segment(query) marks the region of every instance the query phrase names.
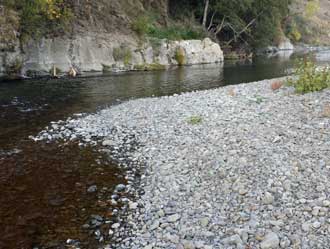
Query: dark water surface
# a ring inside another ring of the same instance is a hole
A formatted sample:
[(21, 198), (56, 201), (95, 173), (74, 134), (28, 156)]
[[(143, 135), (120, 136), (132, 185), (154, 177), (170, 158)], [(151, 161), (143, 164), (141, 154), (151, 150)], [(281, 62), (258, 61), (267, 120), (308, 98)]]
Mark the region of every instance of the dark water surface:
[[(122, 173), (103, 155), (91, 148), (80, 149), (76, 144), (58, 144), (34, 143), (28, 139), (28, 135), (35, 135), (52, 121), (63, 120), (77, 113), (89, 113), (120, 102), (134, 98), (167, 95), (189, 91), (215, 88), (230, 84), (234, 84), (284, 76), (292, 66), (294, 55), (289, 59), (285, 56), (269, 59), (258, 59), (251, 63), (235, 63), (222, 65), (207, 65), (178, 68), (167, 71), (147, 72), (135, 72), (104, 76), (91, 76), (83, 78), (52, 80), (35, 80), (0, 82), (0, 222), (2, 229), (0, 236), (0, 248), (57, 248), (68, 238), (84, 241), (82, 248), (95, 248), (95, 239), (86, 232), (82, 227), (92, 214), (100, 214), (111, 219), (111, 209), (107, 199), (116, 184), (125, 182)], [(92, 183), (105, 191), (87, 195), (86, 190)], [(330, 61), (329, 56), (325, 60), (321, 53), (322, 62)]]

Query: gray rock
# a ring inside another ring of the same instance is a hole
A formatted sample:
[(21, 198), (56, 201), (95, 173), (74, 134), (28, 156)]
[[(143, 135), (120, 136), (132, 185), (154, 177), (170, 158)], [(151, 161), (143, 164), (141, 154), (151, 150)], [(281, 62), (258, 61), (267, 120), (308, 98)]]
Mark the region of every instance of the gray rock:
[(95, 185), (91, 185), (93, 186), (88, 187), (87, 192), (89, 193), (93, 193), (97, 191), (97, 186)]
[(119, 184), (115, 187), (115, 191), (118, 192), (122, 192), (126, 190), (126, 186), (123, 184)]
[(169, 223), (173, 223), (179, 220), (181, 217), (179, 214), (174, 214), (172, 215), (168, 217), (167, 216), (167, 220)]
[(115, 223), (110, 227), (113, 229), (117, 229), (121, 226), (120, 225), (119, 223)]
[(152, 231), (158, 228), (160, 224), (159, 220), (154, 221), (153, 223), (149, 228), (150, 231)]
[(271, 193), (267, 192), (264, 194), (262, 201), (264, 205), (265, 204), (268, 205), (273, 203), (274, 201), (274, 197)]
[(263, 240), (260, 245), (261, 249), (271, 249), (278, 248), (279, 246), (280, 241), (278, 235), (276, 233), (272, 232), (271, 232), (267, 234)]

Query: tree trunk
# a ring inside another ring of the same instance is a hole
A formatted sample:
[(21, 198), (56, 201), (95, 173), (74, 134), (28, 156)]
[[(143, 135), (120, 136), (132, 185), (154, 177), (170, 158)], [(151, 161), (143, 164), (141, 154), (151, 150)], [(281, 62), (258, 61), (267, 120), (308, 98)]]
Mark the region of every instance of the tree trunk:
[(203, 19), (202, 23), (203, 27), (206, 27), (207, 18), (208, 14), (209, 2), (209, 0), (205, 0), (205, 4), (204, 11)]

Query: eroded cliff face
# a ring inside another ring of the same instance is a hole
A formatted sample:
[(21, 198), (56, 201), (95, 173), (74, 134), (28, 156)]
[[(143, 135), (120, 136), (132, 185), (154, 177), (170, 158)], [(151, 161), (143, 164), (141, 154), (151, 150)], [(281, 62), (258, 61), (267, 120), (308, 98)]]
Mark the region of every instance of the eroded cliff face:
[(25, 47), (24, 62), (22, 73), (29, 76), (34, 76), (42, 74), (47, 74), (52, 67), (58, 68), (58, 71), (68, 72), (72, 66), (80, 72), (97, 71), (104, 71), (109, 72), (136, 70), (147, 70), (164, 69), (173, 65), (185, 65), (207, 63), (218, 63), (223, 61), (223, 55), (219, 45), (207, 38), (203, 40), (175, 41), (159, 40), (151, 42), (145, 42), (142, 46), (128, 36), (118, 34), (114, 36), (108, 33), (99, 34), (91, 33), (87, 33), (82, 36), (78, 35), (71, 39), (64, 38), (44, 39), (37, 43), (30, 43)]
[(132, 22), (139, 16), (149, 12), (158, 13), (160, 22), (165, 26), (167, 22), (168, 0), (162, 0), (100, 0), (96, 1), (88, 0), (78, 0), (72, 2), (75, 19), (70, 32), (60, 36), (28, 41), (21, 45), (16, 36), (11, 45), (11, 49), (1, 49), (0, 54), (0, 76), (11, 74), (18, 74), (28, 76), (40, 76), (49, 74), (52, 68), (57, 68), (59, 72), (67, 72), (74, 67), (78, 72), (99, 71), (119, 71), (164, 69), (172, 65), (180, 65), (210, 63), (217, 63), (223, 61), (223, 54), (219, 45), (208, 39), (203, 40), (175, 41), (141, 39), (131, 29)]
[(162, 15), (165, 19), (167, 16), (167, 0), (154, 1), (152, 0), (79, 0), (68, 0), (71, 5), (76, 18), (73, 22), (73, 28), (72, 33), (98, 31), (96, 32), (104, 31), (113, 33), (130, 34), (132, 33), (130, 27), (131, 23), (140, 15), (144, 14), (148, 11)]
[(291, 8), (292, 13), (297, 13), (301, 17), (300, 20), (303, 21), (303, 29), (305, 29), (303, 40), (309, 44), (321, 45), (325, 45), (330, 46), (330, 0), (320, 0), (315, 2), (317, 7), (312, 15), (306, 18), (306, 6), (309, 0), (300, 0), (298, 1), (293, 1)]

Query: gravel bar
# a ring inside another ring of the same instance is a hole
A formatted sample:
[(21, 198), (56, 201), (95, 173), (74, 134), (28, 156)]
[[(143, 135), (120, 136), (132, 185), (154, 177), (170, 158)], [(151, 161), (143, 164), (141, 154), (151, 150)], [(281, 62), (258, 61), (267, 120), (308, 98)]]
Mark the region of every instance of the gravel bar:
[(280, 79), (276, 79), (224, 87), (218, 89), (186, 93), (179, 95), (132, 100), (90, 115), (56, 123), (41, 133), (36, 139), (58, 139), (71, 140), (79, 138), (81, 143), (102, 144), (120, 164), (140, 167), (141, 177), (137, 188), (127, 187), (128, 191), (135, 191), (135, 199), (129, 201), (128, 212), (125, 218), (125, 226), (115, 226), (113, 235), (115, 243), (104, 248), (147, 249), (163, 248), (170, 249), (206, 249), (239, 248), (243, 249), (262, 248), (330, 248), (330, 90), (300, 95), (295, 94), (291, 87), (283, 87), (275, 91), (271, 90), (271, 83)]

